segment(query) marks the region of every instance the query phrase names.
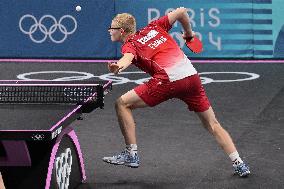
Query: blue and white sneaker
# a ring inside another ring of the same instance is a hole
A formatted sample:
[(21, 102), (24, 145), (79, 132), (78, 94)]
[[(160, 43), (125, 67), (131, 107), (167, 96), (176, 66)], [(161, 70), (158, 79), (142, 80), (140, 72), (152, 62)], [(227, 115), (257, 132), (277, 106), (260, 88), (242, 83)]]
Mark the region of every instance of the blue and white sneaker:
[(240, 163), (240, 164), (235, 166), (235, 165), (233, 166), (236, 174), (237, 174), (241, 177), (245, 177), (249, 175), (250, 173), (249, 166), (248, 166), (244, 163)]
[(132, 155), (129, 153), (126, 158), (125, 161), (124, 165), (132, 168), (138, 168), (140, 163), (139, 157), (137, 153), (132, 154)]
[(137, 153), (133, 153), (132, 156), (128, 150), (125, 150), (120, 153), (116, 155), (109, 157), (104, 157), (103, 160), (104, 162), (116, 165), (124, 165), (133, 168), (138, 168), (140, 163), (139, 159), (139, 155), (138, 157)]

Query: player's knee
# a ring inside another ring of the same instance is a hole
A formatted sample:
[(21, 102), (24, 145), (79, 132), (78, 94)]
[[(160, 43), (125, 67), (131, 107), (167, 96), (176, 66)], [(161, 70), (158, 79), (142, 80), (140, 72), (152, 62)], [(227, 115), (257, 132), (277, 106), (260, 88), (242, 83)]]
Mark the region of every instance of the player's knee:
[(120, 96), (116, 101), (115, 103), (115, 107), (116, 109), (123, 108), (131, 108), (131, 104), (130, 106), (127, 102), (126, 104)]
[(124, 103), (121, 97), (120, 97), (116, 99), (115, 104), (115, 108), (117, 109), (124, 106)]

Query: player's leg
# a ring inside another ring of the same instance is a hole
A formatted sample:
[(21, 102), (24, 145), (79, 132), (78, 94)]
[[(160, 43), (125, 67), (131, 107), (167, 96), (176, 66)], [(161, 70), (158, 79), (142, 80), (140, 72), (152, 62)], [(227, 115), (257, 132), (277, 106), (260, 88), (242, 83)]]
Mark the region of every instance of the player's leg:
[(178, 98), (182, 100), (187, 104), (190, 111), (196, 112), (204, 126), (216, 139), (218, 143), (224, 150), (228, 154), (230, 158), (238, 167), (235, 167), (237, 172), (242, 176), (248, 175), (249, 173), (248, 167), (242, 161), (230, 136), (226, 130), (222, 127), (216, 118), (214, 112), (206, 95), (200, 79), (198, 75), (194, 75), (184, 79), (177, 82), (176, 87), (179, 91)]
[(147, 107), (148, 105), (138, 96), (134, 90), (131, 90), (126, 93), (117, 99), (115, 103), (115, 108), (118, 120), (122, 134), (123, 134), (126, 146), (125, 150), (118, 154), (110, 157), (104, 157), (103, 160), (105, 162), (117, 165), (125, 165), (134, 168), (140, 167), (139, 166), (140, 161), (137, 152), (137, 147), (135, 127), (136, 127), (132, 113), (132, 109)]
[(117, 155), (110, 157), (104, 157), (103, 160), (108, 163), (119, 165), (125, 165), (131, 167), (138, 167), (140, 162), (137, 153), (137, 148), (135, 128), (135, 123), (132, 114), (132, 110), (139, 108), (143, 108), (149, 106), (154, 106), (161, 103), (169, 98), (167, 84), (163, 84), (159, 80), (155, 79), (151, 79), (150, 81), (144, 84), (138, 86), (134, 89), (126, 93), (116, 100), (115, 107), (120, 127), (125, 140), (126, 148), (124, 151)]
[(120, 128), (125, 140), (125, 144), (128, 145), (132, 144), (136, 144), (135, 123), (133, 118), (132, 111), (133, 110), (137, 108), (143, 108), (148, 106), (136, 93), (134, 90), (130, 90), (116, 100), (115, 107)]
[(229, 134), (220, 124), (216, 118), (213, 110), (210, 106), (209, 109), (203, 112), (196, 112), (204, 126), (215, 138), (218, 143), (231, 159), (236, 172), (237, 173), (241, 176), (246, 176), (251, 173), (250, 172), (248, 166), (243, 162), (238, 153), (230, 135)]
[(234, 152), (236, 151), (235, 145), (234, 144), (230, 136), (227, 131), (223, 128), (217, 120), (216, 118), (213, 110), (211, 106), (209, 109), (203, 112), (196, 112), (204, 126), (216, 139), (218, 143), (227, 154), (229, 155)]

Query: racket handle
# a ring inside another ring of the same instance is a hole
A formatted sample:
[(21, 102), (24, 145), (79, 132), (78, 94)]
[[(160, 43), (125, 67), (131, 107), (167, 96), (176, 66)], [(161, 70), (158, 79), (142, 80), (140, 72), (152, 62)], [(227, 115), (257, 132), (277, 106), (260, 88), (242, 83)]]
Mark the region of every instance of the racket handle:
[[(186, 37), (185, 40), (187, 41), (191, 41), (194, 37), (194, 35), (193, 35), (189, 37)], [(183, 34), (184, 34), (184, 31), (181, 30), (180, 32)]]

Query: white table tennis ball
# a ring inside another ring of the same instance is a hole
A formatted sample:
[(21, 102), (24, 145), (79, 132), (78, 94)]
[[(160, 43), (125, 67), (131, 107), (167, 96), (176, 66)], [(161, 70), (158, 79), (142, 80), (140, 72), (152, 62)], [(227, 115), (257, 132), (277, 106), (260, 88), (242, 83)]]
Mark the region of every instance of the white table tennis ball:
[(81, 11), (81, 6), (76, 6), (76, 11)]

